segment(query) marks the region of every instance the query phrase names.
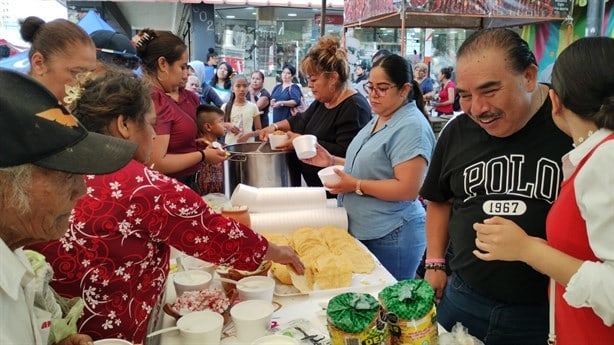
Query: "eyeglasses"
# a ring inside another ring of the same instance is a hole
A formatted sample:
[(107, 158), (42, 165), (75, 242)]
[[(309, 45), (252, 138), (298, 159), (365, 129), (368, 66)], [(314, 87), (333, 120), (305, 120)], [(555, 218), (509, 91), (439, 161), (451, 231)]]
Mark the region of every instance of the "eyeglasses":
[(369, 95), (374, 91), (376, 95), (382, 97), (386, 95), (389, 89), (393, 88), (398, 87), (397, 85), (387, 84), (379, 84), (375, 86), (370, 82), (363, 84), (364, 91), (365, 90)]

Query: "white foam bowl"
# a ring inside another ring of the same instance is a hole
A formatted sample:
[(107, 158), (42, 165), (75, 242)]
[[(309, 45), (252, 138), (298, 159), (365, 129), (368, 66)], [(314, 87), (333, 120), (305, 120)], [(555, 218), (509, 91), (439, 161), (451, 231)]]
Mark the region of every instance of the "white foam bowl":
[(177, 322), (177, 326), (179, 329), (182, 340), (182, 344), (199, 344), (217, 345), (220, 344), (222, 330), (224, 319), (221, 314), (208, 310), (192, 312), (181, 317)]
[(198, 291), (207, 289), (210, 284), (212, 279), (212, 275), (208, 272), (200, 270), (188, 270), (174, 273), (172, 278), (176, 293), (176, 296), (179, 297), (186, 291)]
[(264, 300), (270, 302), (272, 302), (275, 285), (275, 281), (273, 278), (266, 276), (253, 276), (240, 279), (236, 286), (237, 290), (239, 294), (240, 300)]
[(306, 159), (314, 157), (316, 154), (316, 150), (317, 138), (313, 135), (302, 135), (293, 139), (292, 143), (295, 150), (296, 154), (299, 159)]
[(273, 134), (269, 134), (268, 137), (271, 148), (271, 149), (275, 150), (279, 150), (278, 147), (280, 145), (287, 141), (289, 139), (287, 134), (279, 135)]
[(317, 172), (318, 176), (323, 184), (324, 185), (329, 185), (338, 183), (341, 179), (341, 177), (335, 173), (334, 169), (337, 169), (342, 171), (344, 170), (344, 166), (340, 165), (334, 165), (322, 169)]
[(275, 310), (275, 308), (271, 302), (260, 300), (250, 300), (240, 302), (232, 307), (230, 311), (231, 316), (234, 323), (238, 340), (245, 343), (249, 343), (260, 337), (266, 336), (270, 328), (272, 315)]

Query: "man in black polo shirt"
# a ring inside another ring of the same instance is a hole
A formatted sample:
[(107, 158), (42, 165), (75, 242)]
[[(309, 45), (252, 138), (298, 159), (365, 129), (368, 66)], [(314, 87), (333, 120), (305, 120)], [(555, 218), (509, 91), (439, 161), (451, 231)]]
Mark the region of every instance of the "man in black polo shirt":
[[(537, 83), (537, 63), (527, 44), (513, 31), (506, 29), (490, 29), (476, 32), (463, 43), (457, 54), (457, 89), (464, 114), (451, 121), (439, 139), (421, 193), (428, 200), (426, 224), (427, 238), (426, 279), (435, 289), (440, 302), (438, 306), (438, 320), (448, 331), (458, 321), (467, 327), (469, 332), (489, 345), (542, 345), (546, 343), (548, 327), (547, 277), (521, 262), (482, 261), (471, 253), (476, 249), (473, 224), (495, 215), (501, 215), (516, 222), (531, 235), (545, 238), (545, 221), (547, 213), (557, 196), (562, 176), (560, 163), (562, 155), (571, 149), (571, 140), (553, 124), (547, 85)], [(442, 269), (448, 240), (454, 253), (449, 265), (453, 272), (449, 278)]]

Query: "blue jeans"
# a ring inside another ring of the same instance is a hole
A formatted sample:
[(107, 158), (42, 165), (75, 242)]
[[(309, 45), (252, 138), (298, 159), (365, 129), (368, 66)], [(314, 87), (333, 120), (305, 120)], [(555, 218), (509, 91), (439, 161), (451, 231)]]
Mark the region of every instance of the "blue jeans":
[(449, 331), (458, 321), (467, 328), (469, 333), (483, 341), (487, 345), (543, 345), (547, 344), (548, 324), (548, 304), (534, 305), (507, 304), (486, 297), (479, 294), (464, 282), (457, 274), (453, 273), (449, 278), (443, 297), (437, 308), (437, 318), (439, 323)]
[(424, 217), (417, 217), (404, 222), (402, 226), (395, 229), (385, 236), (377, 239), (361, 241), (378, 259), (385, 268), (398, 280), (412, 279), (415, 278), (417, 268), (421, 261), (422, 255), (426, 247), (425, 228), (425, 221)]

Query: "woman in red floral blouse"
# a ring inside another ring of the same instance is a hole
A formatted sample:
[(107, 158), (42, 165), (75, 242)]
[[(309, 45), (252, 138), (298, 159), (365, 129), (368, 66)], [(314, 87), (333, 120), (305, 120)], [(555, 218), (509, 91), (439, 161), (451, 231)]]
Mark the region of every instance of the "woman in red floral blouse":
[(83, 82), (79, 97), (70, 105), (74, 113), (89, 130), (122, 138), (135, 142), (139, 145), (134, 159), (123, 168), (111, 174), (86, 177), (87, 195), (80, 199), (71, 214), (69, 228), (64, 238), (32, 247), (45, 255), (55, 272), (55, 277), (51, 284), (58, 293), (64, 296), (81, 296), (85, 302), (84, 314), (79, 321), (79, 330), (95, 339), (118, 337), (137, 343), (143, 342), (150, 316), (163, 291), (169, 270), (170, 246), (207, 261), (230, 266), (243, 270), (255, 270), (264, 259), (292, 265), (298, 272), (303, 273), (303, 265), (290, 247), (276, 246), (245, 226), (213, 212), (198, 194), (176, 180), (150, 169), (142, 163), (149, 161), (155, 136), (154, 126), (156, 118), (149, 87), (135, 75), (127, 72), (110, 71), (97, 79)]

